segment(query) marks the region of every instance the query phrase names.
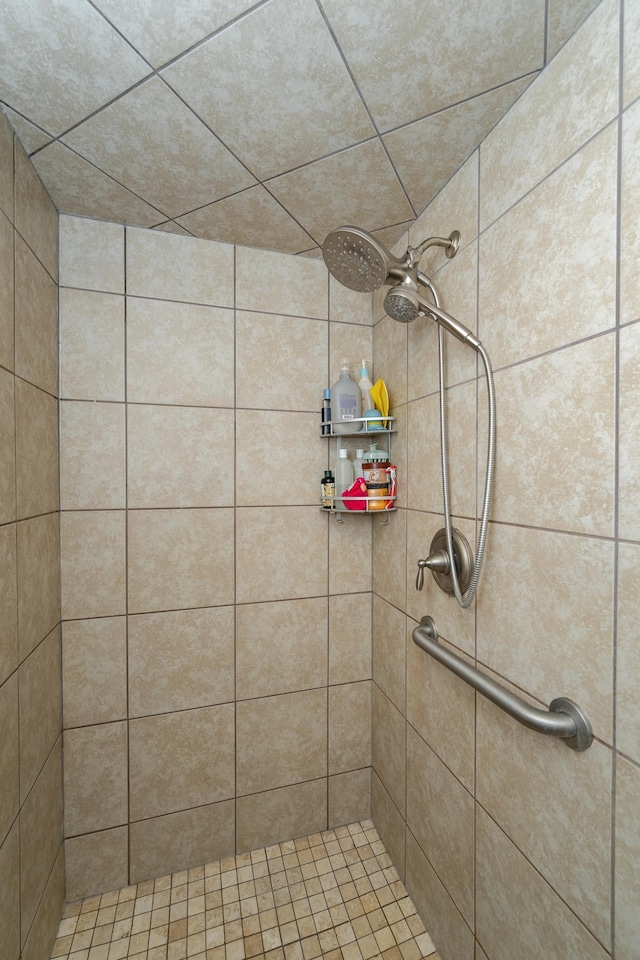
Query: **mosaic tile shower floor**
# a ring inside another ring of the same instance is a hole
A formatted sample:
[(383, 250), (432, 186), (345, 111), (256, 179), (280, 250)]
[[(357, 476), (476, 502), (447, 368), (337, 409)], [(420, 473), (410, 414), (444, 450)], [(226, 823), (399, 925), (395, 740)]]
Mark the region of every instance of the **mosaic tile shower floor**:
[(65, 910), (51, 956), (57, 960), (126, 960), (313, 960), (323, 957), (333, 960), (422, 960), (438, 960), (437, 953), (371, 821), (367, 820), (208, 864), (69, 904)]

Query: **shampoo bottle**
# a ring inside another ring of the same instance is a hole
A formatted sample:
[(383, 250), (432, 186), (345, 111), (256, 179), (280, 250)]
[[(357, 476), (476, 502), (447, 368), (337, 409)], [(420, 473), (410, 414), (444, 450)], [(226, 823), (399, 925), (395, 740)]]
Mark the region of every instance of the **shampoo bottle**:
[(361, 362), (360, 377), (359, 385), (362, 399), (362, 406), (363, 416), (366, 411), (374, 410), (375, 406), (371, 396), (372, 383), (369, 374), (369, 370), (366, 365), (368, 361), (364, 358)]
[(343, 360), (340, 378), (331, 389), (331, 412), (334, 434), (344, 434), (357, 432), (362, 430), (362, 404), (360, 388), (350, 376), (347, 360)]
[(354, 479), (356, 479), (363, 476), (363, 469), (362, 465), (364, 461), (364, 449), (356, 449), (356, 457), (353, 462)]
[(340, 498), (352, 485), (354, 481), (352, 462), (348, 459), (348, 453), (346, 449), (339, 449), (334, 471), (335, 477), (336, 505), (336, 510), (343, 510), (347, 509)]

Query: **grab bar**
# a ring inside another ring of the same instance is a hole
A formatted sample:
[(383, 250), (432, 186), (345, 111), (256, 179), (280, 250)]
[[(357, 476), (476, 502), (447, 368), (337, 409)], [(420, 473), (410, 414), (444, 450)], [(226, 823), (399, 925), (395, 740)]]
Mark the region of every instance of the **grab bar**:
[(579, 706), (567, 698), (556, 698), (550, 703), (549, 712), (532, 706), (440, 644), (435, 624), (431, 616), (424, 616), (411, 635), (415, 644), (522, 724), (540, 733), (561, 738), (567, 746), (577, 751), (583, 751), (589, 748), (594, 738), (589, 720)]

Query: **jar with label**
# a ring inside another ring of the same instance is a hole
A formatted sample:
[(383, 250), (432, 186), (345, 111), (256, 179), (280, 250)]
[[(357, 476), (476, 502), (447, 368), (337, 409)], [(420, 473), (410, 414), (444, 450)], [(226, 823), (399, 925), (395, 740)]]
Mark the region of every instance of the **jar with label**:
[(367, 488), (367, 509), (370, 511), (385, 509), (389, 492), (389, 475), (387, 471), (390, 465), (389, 459), (384, 460), (367, 460), (362, 464), (363, 476), (365, 480)]

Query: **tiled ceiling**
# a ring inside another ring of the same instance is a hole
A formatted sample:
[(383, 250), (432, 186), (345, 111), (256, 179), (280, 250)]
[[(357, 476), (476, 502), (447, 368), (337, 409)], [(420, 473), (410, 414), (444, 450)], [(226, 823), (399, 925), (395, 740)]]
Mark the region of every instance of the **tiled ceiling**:
[(456, 170), (592, 8), (596, 0), (400, 0), (39, 0), (3, 0), (0, 27), (0, 101), (59, 211), (294, 253), (315, 253), (331, 228), (352, 222), (392, 243)]

